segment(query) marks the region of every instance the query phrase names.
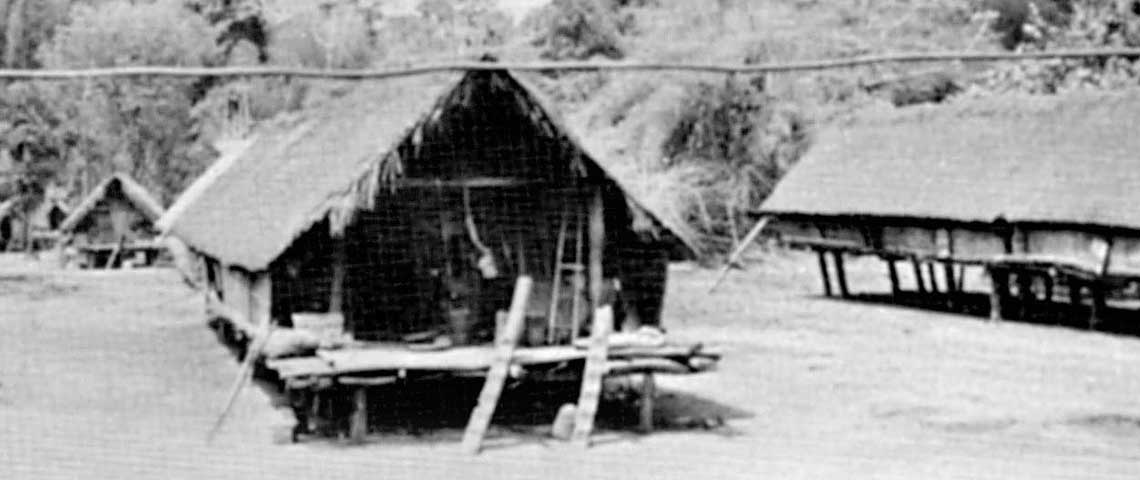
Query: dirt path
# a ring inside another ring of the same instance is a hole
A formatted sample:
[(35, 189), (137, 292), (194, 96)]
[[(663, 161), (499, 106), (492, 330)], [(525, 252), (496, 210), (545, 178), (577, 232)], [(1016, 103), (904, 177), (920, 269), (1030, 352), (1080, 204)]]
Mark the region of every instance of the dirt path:
[[(187, 291), (172, 271), (64, 272), (37, 270), (19, 258), (0, 257), (0, 478), (393, 478), (598, 478), (603, 477), (665, 478), (1140, 478), (1140, 339), (1018, 324), (990, 325), (973, 318), (885, 306), (821, 299), (813, 257), (778, 254), (734, 277), (718, 294), (704, 294), (714, 272), (675, 268), (668, 307), (672, 335), (718, 343), (727, 355), (719, 371), (700, 376), (663, 378), (663, 415), (706, 414), (726, 416), (729, 425), (719, 430), (661, 432), (648, 437), (605, 431), (587, 454), (545, 439), (497, 431), (486, 454), (474, 459), (458, 454), (457, 432), (375, 437), (364, 448), (319, 441), (295, 445), (280, 442), (293, 420), (259, 389), (246, 389), (220, 438), (208, 446), (203, 439), (238, 365), (201, 322), (201, 299)], [(857, 262), (849, 267), (854, 290), (885, 289), (880, 264)]]

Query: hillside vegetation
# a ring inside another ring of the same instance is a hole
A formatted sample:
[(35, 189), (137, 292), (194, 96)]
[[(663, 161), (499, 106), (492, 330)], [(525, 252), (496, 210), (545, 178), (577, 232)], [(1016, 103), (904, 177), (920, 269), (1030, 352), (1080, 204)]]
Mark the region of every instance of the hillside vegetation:
[[(282, 65), (328, 68), (388, 67), (494, 54), (501, 60), (631, 60), (688, 62), (765, 63), (902, 51), (1039, 49), (1140, 45), (1136, 2), (1079, 0), (721, 0), (694, 5), (691, 0), (551, 0), (516, 22), (492, 0), (421, 0), (413, 13), (395, 12), (387, 0), (336, 0), (318, 3), (300, 0), (0, 0), (0, 63), (9, 68), (81, 68), (146, 64), (187, 66)], [(744, 212), (762, 200), (780, 177), (810, 147), (814, 133), (834, 117), (869, 108), (901, 108), (918, 103), (951, 101), (958, 95), (1051, 94), (1073, 89), (1111, 89), (1136, 84), (1136, 66), (1128, 59), (968, 65), (880, 66), (824, 72), (752, 76), (666, 73), (570, 73), (535, 76), (534, 80), (563, 108), (583, 135), (649, 204), (705, 236), (711, 251), (722, 250), (744, 227)], [(153, 79), (71, 82), (14, 82), (0, 86), (0, 169), (11, 166), (0, 180), (0, 199), (16, 195), (30, 204), (54, 183), (77, 198), (110, 171), (126, 171), (170, 201), (231, 142), (252, 135), (260, 124), (282, 114), (314, 106), (352, 87), (340, 82), (270, 79), (226, 80), (207, 78), (191, 82)]]

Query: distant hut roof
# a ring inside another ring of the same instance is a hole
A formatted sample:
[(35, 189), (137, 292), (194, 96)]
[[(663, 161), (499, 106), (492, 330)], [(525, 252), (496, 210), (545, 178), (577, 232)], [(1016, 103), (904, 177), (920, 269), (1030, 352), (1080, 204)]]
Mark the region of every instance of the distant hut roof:
[[(424, 124), (433, 120), (452, 102), (460, 102), (471, 93), (460, 87), (474, 75), (492, 75), (495, 80), (518, 88), (519, 100), (537, 108), (533, 120), (547, 122), (548, 126), (586, 155), (585, 162), (600, 169), (620, 187), (620, 182), (605, 170), (605, 166), (580, 143), (538, 91), (507, 71), (449, 74), (401, 78), (359, 86), (351, 93), (323, 107), (281, 121), (261, 132), (243, 152), (222, 158), (174, 203), (169, 214), (159, 222), (161, 228), (205, 254), (253, 271), (263, 270), (301, 234), (324, 217), (342, 225), (357, 207), (374, 199), (378, 183), (398, 177), (402, 166), (398, 146)], [(626, 193), (634, 212), (666, 228), (692, 249), (695, 244), (650, 211)]]
[(85, 219), (102, 199), (106, 197), (112, 186), (117, 186), (123, 194), (125, 199), (141, 212), (148, 220), (156, 221), (161, 217), (164, 211), (161, 202), (144, 187), (126, 174), (118, 173), (109, 177), (102, 182), (67, 216), (59, 227), (60, 231), (71, 231)]
[(1106, 226), (1140, 229), (1140, 137), (1136, 125), (1140, 104), (1140, 89), (1120, 93), (1081, 93), (1056, 97), (1024, 96), (965, 100), (943, 107), (914, 107), (837, 126), (821, 134), (815, 145), (778, 185), (759, 210), (763, 213), (845, 217), (890, 217), (965, 222), (990, 222), (1001, 219), (1011, 222)]
[(0, 202), (0, 219), (5, 218), (15, 213), (15, 207), (17, 202), (17, 198), (13, 197), (6, 200)]

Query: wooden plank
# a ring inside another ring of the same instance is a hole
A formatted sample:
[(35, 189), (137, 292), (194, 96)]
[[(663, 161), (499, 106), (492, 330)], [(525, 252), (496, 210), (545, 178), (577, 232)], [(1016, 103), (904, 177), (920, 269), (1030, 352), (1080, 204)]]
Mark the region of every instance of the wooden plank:
[(470, 416), (462, 441), (463, 452), (476, 455), (481, 449), (481, 445), (492, 418), (508, 374), (513, 352), (524, 327), (526, 307), (532, 287), (532, 278), (523, 276), (518, 279), (505, 326), (496, 340), (495, 357), (488, 373), (477, 403)]
[(656, 393), (656, 387), (654, 373), (650, 372), (643, 373), (641, 397), (639, 426), (642, 433), (649, 433), (653, 431), (654, 425), (653, 421), (654, 401)]
[(574, 429), (572, 436), (572, 443), (582, 448), (588, 447), (601, 394), (603, 378), (607, 370), (607, 353), (609, 336), (613, 326), (613, 311), (611, 306), (606, 305), (595, 311), (592, 326), (590, 347), (587, 354), (580, 393), (577, 405)]
[(830, 297), (832, 296), (832, 292), (827, 263), (826, 258), (826, 250), (820, 250), (817, 252), (818, 256), (818, 261), (821, 273), (821, 277), (823, 285), (823, 291), (825, 296)]

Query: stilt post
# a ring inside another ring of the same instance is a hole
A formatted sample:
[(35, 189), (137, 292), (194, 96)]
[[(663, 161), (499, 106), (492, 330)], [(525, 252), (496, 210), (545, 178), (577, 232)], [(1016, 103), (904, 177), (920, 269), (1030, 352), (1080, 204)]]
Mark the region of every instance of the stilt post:
[(832, 252), (836, 273), (837, 282), (840, 294), (842, 298), (850, 298), (850, 294), (847, 282), (845, 270), (843, 252), (838, 250)]
[(926, 293), (927, 291), (922, 271), (921, 264), (917, 258), (912, 259), (912, 260), (916, 284), (916, 288), (919, 293)]
[(823, 284), (823, 291), (825, 296), (830, 297), (832, 296), (832, 291), (826, 256), (827, 250), (817, 250), (819, 266), (821, 273), (821, 277)]
[(890, 259), (886, 259), (891, 287), (892, 296), (898, 296), (901, 290), (900, 287), (897, 268), (894, 259)]
[(990, 278), (991, 285), (990, 292), (990, 313), (989, 320), (992, 322), (998, 322), (1003, 320), (1003, 312), (1005, 300), (1008, 295), (1008, 272), (992, 266), (986, 267)]

